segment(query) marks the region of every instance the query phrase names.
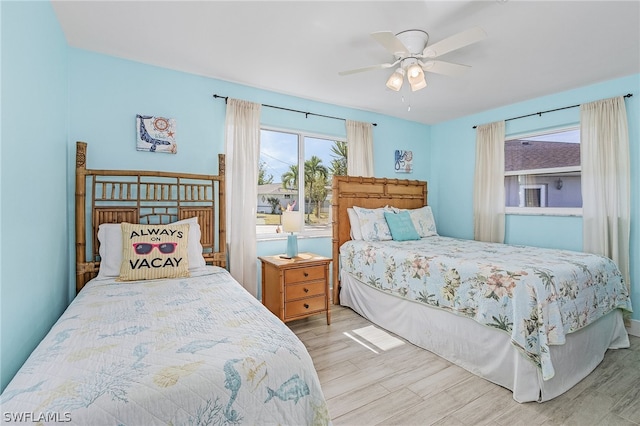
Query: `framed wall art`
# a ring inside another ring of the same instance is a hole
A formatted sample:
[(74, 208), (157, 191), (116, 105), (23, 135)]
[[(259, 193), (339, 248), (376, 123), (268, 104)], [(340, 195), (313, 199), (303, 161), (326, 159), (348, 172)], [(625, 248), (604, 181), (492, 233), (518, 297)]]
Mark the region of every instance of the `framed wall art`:
[(157, 152), (161, 152), (175, 154), (177, 153), (177, 145), (175, 141), (176, 121), (172, 118), (158, 117), (138, 114), (136, 117), (136, 129), (137, 137), (136, 148), (138, 151)]
[(395, 164), (394, 168), (396, 173), (412, 173), (413, 165), (413, 156), (412, 151), (404, 150), (395, 150)]

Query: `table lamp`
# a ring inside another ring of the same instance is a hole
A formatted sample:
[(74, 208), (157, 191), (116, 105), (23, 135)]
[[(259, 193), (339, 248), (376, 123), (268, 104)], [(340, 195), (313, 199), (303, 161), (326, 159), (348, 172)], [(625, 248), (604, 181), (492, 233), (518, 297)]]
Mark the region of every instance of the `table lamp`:
[(286, 258), (292, 258), (298, 255), (297, 236), (292, 233), (296, 232), (300, 232), (302, 228), (301, 224), (302, 220), (301, 215), (299, 211), (283, 211), (282, 216), (282, 224), (284, 232), (290, 232), (287, 238), (287, 247)]

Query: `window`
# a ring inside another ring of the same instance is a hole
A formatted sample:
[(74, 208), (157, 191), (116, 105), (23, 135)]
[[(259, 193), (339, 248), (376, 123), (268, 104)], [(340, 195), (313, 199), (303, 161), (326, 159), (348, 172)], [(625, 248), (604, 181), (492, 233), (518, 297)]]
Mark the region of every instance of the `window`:
[(505, 202), (507, 213), (565, 214), (579, 214), (582, 206), (581, 187), (580, 140), (579, 128), (570, 128), (550, 132), (518, 137), (505, 141)]
[(327, 236), (331, 234), (331, 184), (333, 175), (346, 175), (346, 142), (343, 140), (294, 132), (266, 129), (261, 129), (260, 156), (258, 179), (257, 227), (256, 231), (258, 238), (272, 237), (281, 231), (281, 212), (289, 207), (304, 213), (304, 235)]

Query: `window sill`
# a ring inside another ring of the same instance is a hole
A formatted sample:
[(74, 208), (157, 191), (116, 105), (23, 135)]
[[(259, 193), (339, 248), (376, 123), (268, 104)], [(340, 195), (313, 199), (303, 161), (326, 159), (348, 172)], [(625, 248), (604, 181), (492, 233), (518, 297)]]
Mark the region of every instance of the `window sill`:
[(518, 215), (541, 216), (557, 216), (582, 217), (582, 208), (565, 208), (543, 207), (505, 207), (505, 215)]

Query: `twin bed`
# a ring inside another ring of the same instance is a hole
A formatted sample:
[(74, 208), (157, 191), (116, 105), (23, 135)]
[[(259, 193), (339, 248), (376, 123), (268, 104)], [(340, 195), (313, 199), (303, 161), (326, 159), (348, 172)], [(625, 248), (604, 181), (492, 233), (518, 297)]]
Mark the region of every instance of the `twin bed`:
[[(334, 283), (334, 302), (351, 308), (371, 321), (444, 358), (476, 374), (511, 390), (516, 402), (547, 401), (567, 391), (590, 373), (602, 360), (607, 349), (629, 347), (629, 342), (622, 316), (622, 310), (631, 310), (628, 290), (617, 267), (610, 259), (585, 253), (470, 241), (438, 236), (427, 200), (426, 182), (407, 180), (349, 177), (334, 177), (332, 194)], [(407, 210), (417, 232), (409, 237), (389, 219)]]
[(224, 172), (224, 156), (219, 157), (219, 175), (207, 175), (86, 169), (86, 143), (77, 143), (76, 194), (77, 296), (0, 396), (4, 420), (48, 423), (148, 425), (157, 424), (329, 424), (330, 418), (313, 363), (304, 345), (288, 328), (226, 272)]

